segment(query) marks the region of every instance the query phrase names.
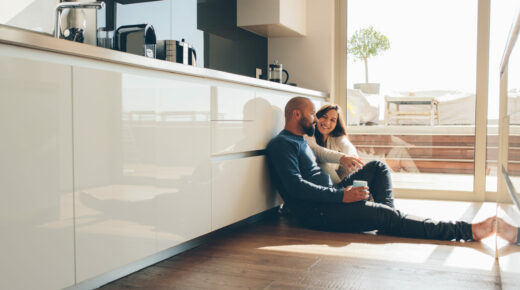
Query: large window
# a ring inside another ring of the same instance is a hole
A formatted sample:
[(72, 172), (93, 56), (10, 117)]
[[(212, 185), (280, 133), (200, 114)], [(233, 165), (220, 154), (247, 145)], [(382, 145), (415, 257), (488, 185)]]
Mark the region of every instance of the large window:
[(474, 181), (476, 79), (478, 1), (470, 0), (419, 0), (348, 0), (347, 21), (347, 40), (352, 41), (356, 34), (364, 40), (375, 33), (378, 40), (383, 35), (388, 39), (389, 48), (375, 56), (369, 57), (366, 61), (355, 61), (354, 43), (350, 42), (347, 57), (347, 118), (349, 137), (365, 160), (378, 159), (384, 161), (392, 168), (394, 187), (411, 190), (417, 189), (472, 192)]

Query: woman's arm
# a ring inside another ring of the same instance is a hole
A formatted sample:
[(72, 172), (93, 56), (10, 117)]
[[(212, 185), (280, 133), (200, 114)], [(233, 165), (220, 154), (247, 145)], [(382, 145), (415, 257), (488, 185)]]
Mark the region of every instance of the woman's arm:
[(318, 160), (318, 161), (322, 162), (335, 163), (339, 164), (341, 159), (345, 154), (342, 153), (337, 151), (328, 149), (317, 144), (314, 137), (310, 137), (306, 135), (304, 137), (307, 141), (310, 148), (312, 149)]
[(355, 151), (356, 155), (347, 154), (334, 150), (328, 149), (317, 144), (314, 137), (309, 137), (306, 135), (303, 137), (308, 141), (309, 146), (313, 151), (317, 158), (319, 162), (323, 162), (340, 164), (344, 167), (349, 171), (353, 171), (358, 170), (355, 168), (361, 168), (365, 165), (358, 157)]
[(336, 137), (337, 145), (339, 147), (339, 151), (351, 156), (359, 157), (359, 156), (355, 147), (348, 139), (346, 136)]

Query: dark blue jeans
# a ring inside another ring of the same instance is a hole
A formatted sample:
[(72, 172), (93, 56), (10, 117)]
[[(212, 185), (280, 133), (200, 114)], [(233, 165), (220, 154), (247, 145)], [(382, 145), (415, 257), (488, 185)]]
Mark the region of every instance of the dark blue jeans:
[(370, 193), (376, 203), (384, 204), (395, 209), (390, 171), (385, 163), (378, 161), (371, 161), (366, 163), (364, 167), (356, 173), (352, 174), (341, 181), (336, 187), (343, 188), (352, 185), (354, 180), (362, 180), (367, 181)]
[(422, 218), (404, 214), (394, 208), (394, 204), (390, 172), (386, 164), (379, 161), (370, 161), (361, 170), (344, 179), (337, 187), (345, 187), (352, 184), (353, 180), (366, 180), (374, 202), (362, 201), (351, 203), (323, 203), (314, 205), (312, 212), (305, 216), (301, 216), (304, 225), (320, 230), (350, 232), (359, 232), (376, 230), (380, 233), (390, 235), (415, 238), (446, 240), (472, 240), (471, 224), (462, 221), (452, 222), (434, 221), (428, 218)]

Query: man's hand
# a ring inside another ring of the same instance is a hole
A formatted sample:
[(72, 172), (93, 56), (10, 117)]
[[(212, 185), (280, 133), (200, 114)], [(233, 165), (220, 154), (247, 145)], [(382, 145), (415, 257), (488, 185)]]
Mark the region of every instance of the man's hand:
[(343, 167), (350, 173), (356, 172), (364, 166), (364, 164), (362, 160), (356, 157), (345, 155), (344, 155), (340, 158), (340, 162)]
[(352, 186), (349, 186), (344, 189), (343, 203), (350, 203), (359, 201), (364, 200), (368, 200), (369, 198), (369, 188), (365, 186), (361, 187), (357, 187), (353, 188)]

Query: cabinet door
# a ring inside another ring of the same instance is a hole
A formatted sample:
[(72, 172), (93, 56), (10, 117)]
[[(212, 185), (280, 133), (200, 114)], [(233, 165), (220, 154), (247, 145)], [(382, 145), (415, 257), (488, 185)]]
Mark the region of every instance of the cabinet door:
[[(140, 87), (138, 83), (124, 82), (125, 73), (78, 67), (73, 67), (74, 161), (76, 233), (76, 264), (77, 278), (79, 282), (138, 260), (154, 253), (155, 249), (154, 215), (155, 207), (154, 199), (160, 194), (155, 187), (154, 141), (155, 129), (155, 101), (153, 92)], [(139, 107), (130, 116), (128, 107)]]
[(279, 204), (279, 200), (273, 190), (269, 182), (266, 160), (264, 156), (257, 156), (255, 157), (219, 161), (212, 163), (212, 229), (215, 230), (246, 218), (271, 208)]
[(0, 165), (2, 194), (0, 194), (0, 267), (0, 289), (61, 289), (74, 284), (72, 165), (72, 131), (70, 66), (24, 59), (11, 55), (0, 46), (0, 66), (3, 71), (0, 75)]
[(76, 229), (77, 277), (81, 281), (136, 261), (162, 250), (206, 233), (210, 230), (211, 220), (210, 159), (210, 87), (171, 74), (124, 68), (118, 65), (112, 70), (74, 67), (74, 102), (75, 188), (77, 221)]
[(210, 153), (211, 146), (210, 117), (210, 86), (192, 78), (176, 76), (174, 79), (167, 79), (157, 80), (156, 93), (158, 117), (156, 127), (156, 148), (155, 152), (156, 172), (156, 186), (160, 194), (156, 199), (156, 222), (155, 229), (157, 240), (157, 250), (162, 250), (205, 234), (211, 231), (211, 214)]
[(270, 91), (270, 90), (259, 89), (256, 94), (256, 116), (258, 121), (255, 130), (257, 137), (256, 142), (257, 142), (256, 146), (260, 148), (265, 149), (269, 141), (279, 133), (284, 128), (285, 122), (284, 110), (286, 104), (293, 96), (293, 95), (286, 93)]
[(211, 104), (212, 136), (212, 154), (224, 154), (256, 150), (256, 138), (255, 91), (249, 87), (244, 87), (237, 85), (225, 84), (220, 84), (212, 88)]

